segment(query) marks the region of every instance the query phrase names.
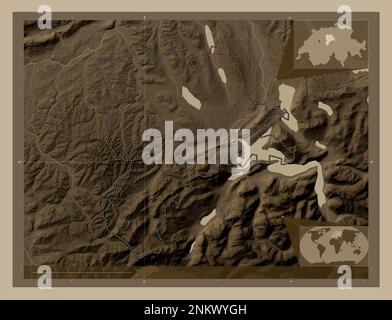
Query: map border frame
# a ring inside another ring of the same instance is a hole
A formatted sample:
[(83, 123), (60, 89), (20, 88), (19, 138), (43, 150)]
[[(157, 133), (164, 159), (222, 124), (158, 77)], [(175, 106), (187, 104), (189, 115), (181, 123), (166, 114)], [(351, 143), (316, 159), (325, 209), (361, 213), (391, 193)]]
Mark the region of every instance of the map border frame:
[[(328, 279), (298, 278), (298, 267), (270, 267), (259, 273), (257, 278), (230, 278), (237, 273), (230, 269), (248, 268), (251, 275), (260, 267), (212, 267), (200, 267), (202, 272), (210, 268), (220, 269), (227, 277), (218, 277), (219, 273), (210, 272), (208, 277), (187, 278), (181, 273), (184, 278), (173, 277), (182, 269), (191, 267), (155, 267), (162, 270), (166, 277), (153, 279), (144, 277), (109, 279), (53, 279), (53, 287), (128, 287), (132, 286), (151, 287), (182, 287), (186, 286), (199, 287), (211, 286), (218, 287), (337, 287), (337, 275), (336, 268), (332, 268), (325, 274)], [(369, 151), (369, 253), (368, 278), (353, 279), (352, 287), (380, 287), (380, 272), (379, 268), (380, 258), (380, 200), (379, 196), (380, 186), (380, 109), (379, 105), (380, 71), (379, 65), (380, 59), (380, 12), (353, 12), (353, 19), (368, 19), (368, 25), (369, 75), (368, 79), (369, 87), (369, 127), (368, 131)], [(23, 151), (24, 139), (23, 130), (24, 108), (23, 85), (23, 20), (35, 20), (40, 15), (35, 12), (13, 12), (13, 176), (13, 287), (33, 287), (37, 285), (36, 279), (26, 279), (24, 267), (24, 232), (20, 232), (24, 227), (23, 219), (24, 213), (23, 188), (24, 184), (23, 169)], [(333, 20), (339, 17), (338, 12), (53, 12), (53, 19), (72, 19), (76, 18), (93, 20), (108, 19), (159, 20), (163, 19), (248, 20), (282, 19), (287, 20)], [(307, 270), (308, 275), (312, 276), (313, 271)], [(371, 110), (370, 103), (377, 107)], [(138, 267), (137, 269), (144, 269), (152, 267)], [(319, 272), (320, 267), (313, 267)], [(331, 279), (331, 274), (336, 276)]]

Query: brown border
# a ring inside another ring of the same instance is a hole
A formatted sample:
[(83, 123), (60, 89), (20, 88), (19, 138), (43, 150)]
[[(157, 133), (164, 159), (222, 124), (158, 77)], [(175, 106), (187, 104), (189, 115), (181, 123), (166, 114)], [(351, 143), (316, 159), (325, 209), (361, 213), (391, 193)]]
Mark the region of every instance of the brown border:
[[(368, 279), (353, 279), (353, 287), (379, 287), (379, 218), (380, 214), (379, 193), (379, 166), (380, 162), (379, 153), (379, 115), (380, 111), (379, 106), (379, 12), (359, 12), (353, 14), (353, 19), (367, 19), (369, 23), (369, 94), (369, 151), (370, 158), (369, 173), (369, 226), (369, 258)], [(22, 125), (24, 117), (23, 112), (23, 92), (18, 91), (23, 80), (23, 35), (23, 19), (37, 19), (38, 14), (34, 12), (13, 12), (13, 154), (13, 253), (13, 285), (19, 287), (33, 287), (37, 285), (35, 279), (24, 279), (24, 261), (23, 230), (24, 203), (23, 198), (23, 148), (24, 139)], [(53, 279), (53, 285), (58, 287), (97, 286), (114, 286), (118, 287), (129, 286), (174, 286), (178, 287), (189, 286), (244, 286), (255, 287), (264, 286), (287, 287), (316, 287), (325, 286), (336, 287), (336, 279), (297, 279), (295, 267), (284, 267), (288, 273), (284, 279), (263, 278), (227, 279), (190, 279), (186, 278), (146, 279)], [(177, 12), (173, 13), (143, 12), (96, 12), (92, 13), (84, 12), (54, 12), (53, 19), (126, 19), (195, 19), (258, 20), (265, 19), (326, 20), (337, 19), (337, 12), (294, 12), (290, 13), (280, 12), (229, 12), (225, 13), (207, 12)], [(270, 268), (263, 268), (266, 277), (270, 273)], [(174, 276), (178, 275), (179, 269), (173, 268)], [(317, 274), (322, 271), (317, 267)], [(211, 276), (218, 276), (215, 272)]]

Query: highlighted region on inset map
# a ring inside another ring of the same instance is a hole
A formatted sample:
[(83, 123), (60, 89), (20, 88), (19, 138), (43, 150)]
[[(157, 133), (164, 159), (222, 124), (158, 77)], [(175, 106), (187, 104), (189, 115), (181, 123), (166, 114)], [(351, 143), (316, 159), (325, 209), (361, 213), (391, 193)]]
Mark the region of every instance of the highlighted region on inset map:
[(312, 65), (315, 66), (326, 65), (334, 55), (336, 60), (340, 63), (342, 67), (346, 66), (346, 62), (349, 56), (357, 56), (362, 57), (363, 52), (366, 50), (366, 41), (364, 40), (360, 42), (353, 38), (352, 39), (353, 29), (341, 29), (336, 25), (332, 27), (322, 27), (318, 29), (312, 29), (310, 37), (307, 38), (299, 49), (296, 59), (298, 60), (302, 58), (302, 56), (307, 54)]

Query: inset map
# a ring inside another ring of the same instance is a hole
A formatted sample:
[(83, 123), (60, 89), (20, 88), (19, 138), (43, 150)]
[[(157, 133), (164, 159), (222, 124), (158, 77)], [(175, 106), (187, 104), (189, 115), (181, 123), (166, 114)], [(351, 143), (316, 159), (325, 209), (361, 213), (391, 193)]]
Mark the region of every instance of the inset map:
[(369, 245), (366, 235), (358, 229), (353, 227), (331, 226), (329, 227), (315, 227), (305, 230), (300, 241), (300, 248), (303, 259), (303, 265), (312, 265), (319, 264), (323, 265), (332, 264), (353, 264), (357, 265), (364, 261), (367, 256)]
[(297, 68), (334, 68), (363, 69), (367, 68), (368, 62), (368, 56), (367, 41), (368, 25), (366, 21), (352, 21), (352, 29), (339, 27), (338, 22), (334, 21), (297, 21), (293, 23), (296, 30), (294, 34), (294, 49), (295, 57), (294, 66)]

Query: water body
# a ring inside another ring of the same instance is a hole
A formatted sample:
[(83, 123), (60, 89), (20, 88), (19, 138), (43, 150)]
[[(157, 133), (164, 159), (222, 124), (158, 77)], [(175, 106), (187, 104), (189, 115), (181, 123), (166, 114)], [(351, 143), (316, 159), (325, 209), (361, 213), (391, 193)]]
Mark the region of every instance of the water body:
[(281, 102), (281, 109), (285, 109), (288, 111), (289, 115), (289, 120), (282, 118), (283, 122), (292, 130), (296, 132), (298, 131), (298, 123), (294, 116), (293, 116), (291, 112), (291, 108), (295, 91), (295, 88), (282, 83), (279, 87), (279, 98)]
[(274, 148), (263, 149), (266, 143), (269, 141), (272, 128), (270, 128), (265, 134), (257, 140), (251, 145), (251, 155), (257, 155), (257, 159), (260, 160), (268, 161), (272, 160), (270, 156), (273, 156), (273, 160), (277, 159), (275, 157), (279, 158), (284, 159), (285, 157), (283, 153)]
[(222, 81), (222, 82), (226, 84), (227, 82), (226, 74), (225, 73), (224, 69), (220, 68), (218, 69), (218, 73)]
[(364, 68), (364, 69), (353, 70), (351, 71), (355, 74), (357, 74), (361, 72), (368, 72), (368, 68)]
[[(280, 159), (284, 159), (285, 157), (283, 153), (274, 148), (263, 149), (269, 140), (272, 129), (271, 127), (269, 130), (253, 143), (250, 147), (250, 151), (251, 159), (240, 159), (239, 165), (243, 167), (248, 164), (252, 160), (256, 160), (271, 161), (271, 155), (273, 161)], [(243, 175), (231, 175), (228, 180), (235, 180)]]
[(281, 174), (285, 176), (292, 177), (298, 175), (307, 171), (313, 168), (317, 168), (317, 177), (315, 185), (315, 191), (317, 195), (318, 203), (319, 207), (322, 207), (326, 202), (326, 197), (323, 191), (324, 185), (324, 180), (323, 175), (322, 168), (319, 162), (315, 161), (312, 161), (304, 165), (296, 164), (288, 164), (282, 165), (279, 163), (275, 163), (268, 166), (267, 169), (268, 171)]
[(210, 47), (208, 48), (214, 47), (211, 49), (211, 53), (214, 53), (215, 45), (211, 30), (210, 29), (208, 25), (205, 25), (205, 32), (208, 46)]
[(184, 86), (182, 88), (182, 95), (185, 100), (191, 105), (197, 109), (200, 110), (202, 105), (199, 99), (196, 98), (189, 90), (189, 89)]
[(315, 145), (319, 148), (324, 150), (328, 148), (323, 144), (322, 145), (319, 141), (315, 141)]
[(318, 103), (318, 108), (323, 110), (326, 111), (329, 116), (330, 116), (334, 113), (333, 112), (332, 108), (328, 105), (321, 102)]
[[(245, 169), (248, 164), (249, 166), (250, 158), (246, 159), (240, 158), (242, 157), (237, 157), (237, 164), (236, 168), (237, 168), (240, 170)], [(232, 175), (227, 179), (232, 181), (235, 180), (240, 177), (244, 175), (244, 173), (239, 173), (235, 172), (237, 173), (232, 173)], [(245, 170), (241, 171), (244, 172), (245, 172)]]
[(200, 224), (203, 226), (207, 225), (210, 220), (214, 217), (216, 216), (216, 209), (214, 209), (210, 214), (206, 216), (201, 219)]
[(192, 252), (197, 241), (195, 240), (191, 245), (191, 247), (189, 253), (191, 253)]

